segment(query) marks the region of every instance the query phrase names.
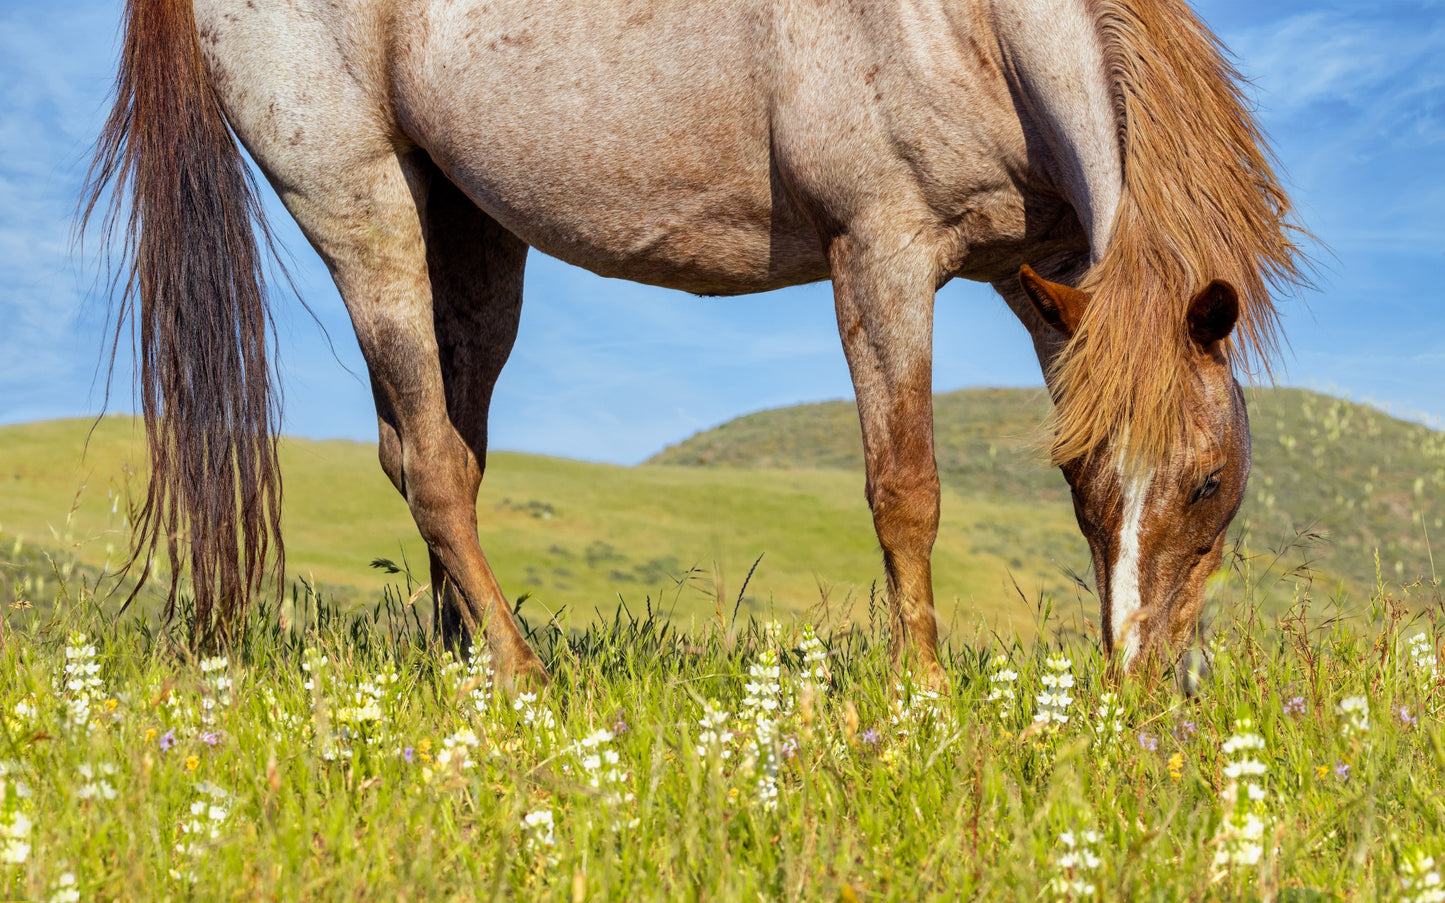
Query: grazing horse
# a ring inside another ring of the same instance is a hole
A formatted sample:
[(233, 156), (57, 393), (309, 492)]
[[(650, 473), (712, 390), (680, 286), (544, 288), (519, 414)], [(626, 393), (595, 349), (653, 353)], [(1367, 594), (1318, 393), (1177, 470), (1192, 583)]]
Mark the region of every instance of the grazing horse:
[(454, 645), (484, 634), (503, 680), (546, 680), (478, 543), (476, 498), (486, 462), (488, 403), (516, 335), (529, 246), (598, 273), (704, 294), (727, 296), (831, 278), (840, 335), (856, 392), (866, 456), (866, 493), (886, 566), (893, 662), (942, 683), (929, 563), (940, 514), (930, 406), (934, 291), (954, 276), (992, 282), (1031, 334), (1055, 405), (1052, 448), (1092, 551), (1106, 647), (1125, 667), (1178, 652), (1195, 627), (1204, 578), (1220, 565), (1224, 532), (1241, 502), (1250, 461), (1246, 411), (1234, 371), (1270, 354), (1278, 320), (1269, 293), (1301, 279), (1286, 199), (1222, 47), (1180, 0), (923, 0), (917, 4), (804, 0), (129, 0), (117, 96), (92, 168), (85, 216), (104, 208), (127, 253), (119, 312), (139, 333), (141, 393), (152, 467), (131, 560), (147, 560), (164, 544), (174, 578), (189, 563), (196, 603), (194, 644), (226, 643), (250, 600), (281, 567), (275, 395), (270, 392), (261, 208), (235, 139), (243, 144), (333, 274), (368, 365), (379, 421), (381, 467), (405, 499), (428, 549), (441, 633)]

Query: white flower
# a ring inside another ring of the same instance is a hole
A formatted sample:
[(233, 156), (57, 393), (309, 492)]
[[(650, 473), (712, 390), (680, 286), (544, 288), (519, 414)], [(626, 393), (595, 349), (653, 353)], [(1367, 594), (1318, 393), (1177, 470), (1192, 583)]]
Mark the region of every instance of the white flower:
[(1346, 719), (1342, 729), (1344, 736), (1348, 738), (1354, 736), (1367, 734), (1370, 728), (1369, 721), (1369, 707), (1368, 698), (1361, 696), (1343, 698), (1338, 705), (1338, 713)]
[(1407, 644), (1413, 668), (1422, 681), (1431, 682), (1435, 679), (1437, 668), (1437, 658), (1432, 637), (1424, 633), (1420, 633), (1411, 637)]
[(1061, 897), (1081, 899), (1095, 896), (1097, 889), (1093, 879), (1103, 860), (1097, 855), (1096, 848), (1102, 836), (1094, 829), (1080, 832), (1066, 831), (1059, 834), (1059, 845), (1065, 850), (1055, 857), (1053, 864), (1057, 872), (1050, 883), (1051, 889)]
[(1218, 835), (1214, 861), (1217, 866), (1256, 866), (1262, 857), (1265, 830), (1266, 794), (1263, 782), (1268, 767), (1255, 754), (1266, 749), (1264, 738), (1254, 732), (1251, 719), (1241, 719), (1236, 722), (1235, 733), (1221, 747), (1226, 755), (1239, 756), (1224, 767), (1223, 774), (1230, 779), (1220, 795), (1225, 811)]
[(1433, 858), (1416, 851), (1415, 854), (1403, 856), (1400, 864), (1401, 898), (1404, 903), (1445, 903), (1445, 890), (1440, 873)]
[(1047, 725), (1062, 725), (1069, 721), (1068, 709), (1074, 698), (1066, 691), (1075, 685), (1073, 676), (1070, 672), (1071, 660), (1066, 657), (1049, 657), (1045, 660), (1049, 671), (1040, 676), (1040, 682), (1046, 689), (1036, 696), (1037, 707), (1034, 718), (1036, 723)]
[(73, 872), (67, 871), (58, 876), (51, 889), (51, 893), (47, 903), (78, 903), (80, 896), (77, 885), (77, 879)]

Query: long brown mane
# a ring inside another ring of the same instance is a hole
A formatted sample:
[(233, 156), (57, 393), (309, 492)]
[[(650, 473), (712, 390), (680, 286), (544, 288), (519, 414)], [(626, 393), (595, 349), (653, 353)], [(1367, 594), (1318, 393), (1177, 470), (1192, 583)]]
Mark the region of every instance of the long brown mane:
[(1246, 370), (1267, 362), (1277, 346), (1278, 315), (1270, 291), (1304, 284), (1296, 229), (1287, 222), (1290, 204), (1273, 170), (1271, 151), (1239, 88), (1240, 77), (1219, 42), (1181, 0), (1086, 0), (1099, 29), (1112, 91), (1124, 167), (1124, 184), (1109, 246), (1080, 286), (1094, 296), (1075, 336), (1055, 363), (1057, 405), (1053, 457), (1058, 464), (1089, 455), (1106, 439), (1128, 430), (1128, 455), (1133, 464), (1159, 462), (1176, 442), (1182, 428), (1189, 352), (1185, 313), (1191, 297), (1213, 279), (1227, 280), (1239, 291), (1241, 314), (1227, 353)]

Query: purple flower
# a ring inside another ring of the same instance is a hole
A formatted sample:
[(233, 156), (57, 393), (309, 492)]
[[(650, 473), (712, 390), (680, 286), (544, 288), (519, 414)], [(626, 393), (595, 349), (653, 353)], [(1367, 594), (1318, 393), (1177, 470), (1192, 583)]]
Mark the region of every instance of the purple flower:
[(414, 755), (414, 747), (406, 747), (402, 752), (402, 757), (407, 764), (412, 764)]
[(1189, 720), (1185, 720), (1176, 727), (1173, 733), (1176, 740), (1183, 740), (1194, 735), (1197, 729), (1195, 722)]
[(784, 740), (781, 750), (785, 759), (791, 759), (796, 757), (798, 746), (798, 739), (794, 736), (790, 736)]
[(200, 740), (210, 746), (214, 747), (221, 741), (222, 737), (221, 732), (212, 731), (206, 732), (199, 735)]
[(1153, 751), (1157, 750), (1157, 738), (1149, 734), (1140, 732), (1138, 735), (1138, 742), (1141, 748), (1147, 751)]
[(1305, 699), (1301, 696), (1296, 696), (1284, 702), (1283, 709), (1284, 714), (1303, 714), (1305, 710)]
[(1334, 769), (1334, 773), (1337, 778), (1343, 781), (1348, 781), (1350, 773), (1350, 765), (1342, 761), (1338, 761)]
[(618, 718), (612, 727), (612, 732), (615, 736), (619, 736), (628, 732), (629, 727), (625, 719), (619, 716)]
[(1404, 725), (1412, 727), (1416, 725), (1418, 721), (1417, 717), (1411, 715), (1409, 708), (1405, 706), (1401, 706), (1397, 711), (1398, 718)]
[(874, 727), (870, 727), (860, 735), (860, 739), (866, 744), (870, 746), (876, 746), (881, 742), (882, 736), (878, 730)]
[(174, 728), (166, 731), (159, 739), (159, 745), (160, 749), (163, 753), (168, 751), (175, 746), (177, 742)]

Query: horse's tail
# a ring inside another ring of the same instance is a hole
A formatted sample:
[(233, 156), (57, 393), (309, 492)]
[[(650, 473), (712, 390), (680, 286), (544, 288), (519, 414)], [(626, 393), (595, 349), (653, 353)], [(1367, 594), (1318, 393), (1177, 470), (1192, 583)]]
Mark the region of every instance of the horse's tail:
[(257, 228), (269, 242), (253, 180), (215, 96), (198, 39), (191, 0), (128, 0), (115, 103), (99, 139), (82, 200), (81, 232), (99, 207), (105, 207), (105, 236), (124, 260), (115, 277), (117, 343), (128, 318), (139, 355), (140, 394), (151, 463), (146, 499), (136, 514), (128, 570), (140, 565), (141, 584), (149, 574), (157, 547), (164, 543), (172, 570), (165, 617), (175, 616), (178, 579), (188, 558), (195, 603), (191, 642), (196, 649), (229, 645), (252, 599), (272, 571), (279, 586), (284, 569), (280, 525), (281, 489), (276, 439), (280, 397), (272, 389), (267, 353), (269, 316)]

